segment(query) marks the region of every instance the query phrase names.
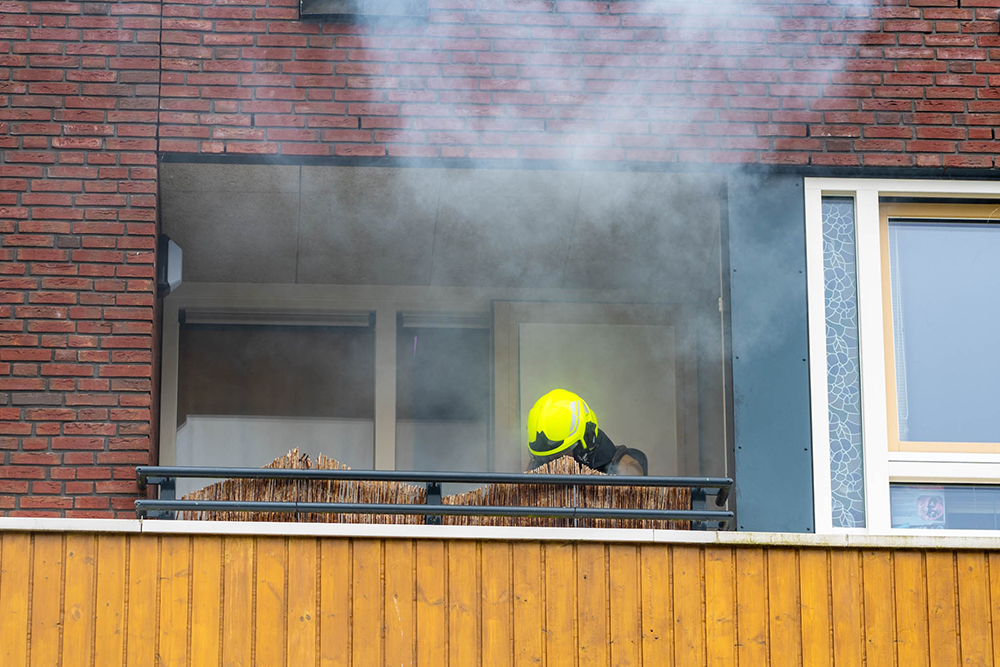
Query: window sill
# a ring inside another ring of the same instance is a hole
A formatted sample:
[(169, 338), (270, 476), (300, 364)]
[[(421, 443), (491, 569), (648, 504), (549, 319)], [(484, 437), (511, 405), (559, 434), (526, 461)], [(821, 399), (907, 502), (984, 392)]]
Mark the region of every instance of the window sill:
[(688, 531), (641, 529), (563, 528), (541, 528), (400, 525), (231, 522), (102, 519), (32, 518), (0, 518), (0, 532), (64, 532), (175, 535), (223, 535), (392, 539), (472, 539), (477, 540), (659, 543), (692, 544), (725, 547), (816, 547), (918, 549), (1000, 549), (1000, 531), (924, 530), (895, 530), (887, 534), (840, 533), (826, 534)]

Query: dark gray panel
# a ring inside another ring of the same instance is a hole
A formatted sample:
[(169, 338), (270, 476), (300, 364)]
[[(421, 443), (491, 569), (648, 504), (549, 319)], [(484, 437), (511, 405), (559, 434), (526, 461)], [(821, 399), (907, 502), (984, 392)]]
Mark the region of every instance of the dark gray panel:
[(297, 283), (428, 285), (431, 278), (432, 252), (440, 186), (446, 170), (357, 167), (319, 167), (303, 166), (298, 248)]
[(728, 192), (731, 311), (732, 369), (734, 400), (735, 470), (738, 528), (746, 531), (814, 532), (808, 359), (803, 178), (796, 176), (758, 176), (742, 174), (730, 177)]
[(295, 283), (296, 251), (296, 232), (298, 213), (298, 192), (224, 191), (213, 192), (199, 191), (165, 190), (161, 194), (161, 210), (163, 229), (184, 251), (184, 281), (189, 282), (232, 282)]
[(715, 281), (692, 280), (692, 276), (703, 276), (718, 244), (720, 211), (718, 200), (721, 179), (709, 176), (635, 172), (584, 172), (562, 287), (568, 288), (648, 290), (662, 294), (671, 302), (708, 301), (718, 297), (717, 254)]
[(428, 10), (428, 0), (301, 0), (300, 13), (301, 17), (320, 16), (357, 16), (414, 17), (426, 17)]
[(515, 287), (557, 287), (561, 285), (580, 192), (580, 172), (563, 171), (494, 170), (448, 170), (442, 181), (438, 210), (431, 284), (435, 286)]

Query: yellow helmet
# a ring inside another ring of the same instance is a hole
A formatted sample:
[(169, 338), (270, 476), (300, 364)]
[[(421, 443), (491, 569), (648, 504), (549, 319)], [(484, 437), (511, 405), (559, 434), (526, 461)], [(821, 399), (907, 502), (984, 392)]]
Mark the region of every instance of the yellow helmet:
[(598, 424), (596, 416), (583, 399), (576, 394), (563, 389), (555, 389), (541, 397), (534, 405), (528, 414), (528, 447), (530, 452), (536, 456), (550, 456), (568, 450), (580, 443), (585, 450), (592, 445), (597, 434)]

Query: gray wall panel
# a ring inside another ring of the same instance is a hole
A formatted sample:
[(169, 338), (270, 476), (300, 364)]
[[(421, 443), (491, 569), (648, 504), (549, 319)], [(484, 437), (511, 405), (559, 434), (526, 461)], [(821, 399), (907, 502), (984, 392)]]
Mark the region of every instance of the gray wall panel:
[(803, 179), (797, 176), (760, 177), (739, 174), (729, 179), (729, 234), (736, 494), (739, 529), (757, 531), (814, 532), (808, 360)]

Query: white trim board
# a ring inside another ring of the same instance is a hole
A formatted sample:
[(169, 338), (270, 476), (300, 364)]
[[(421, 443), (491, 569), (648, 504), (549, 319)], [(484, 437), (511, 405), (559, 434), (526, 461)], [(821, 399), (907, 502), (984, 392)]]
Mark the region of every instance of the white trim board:
[(960, 531), (895, 531), (887, 535), (848, 533), (829, 534), (681, 531), (644, 529), (552, 528), (344, 524), (136, 520), (104, 519), (25, 518), (0, 518), (0, 533), (11, 532), (119, 533), (161, 535), (224, 535), (399, 539), (470, 539), (479, 540), (698, 544), (723, 546), (928, 549), (1000, 550), (1000, 532)]
[(975, 483), (996, 485), (1000, 480), (1000, 463), (934, 462), (906, 461), (890, 461), (889, 466), (889, 480), (893, 483), (967, 484)]
[(830, 456), (828, 367), (827, 362), (825, 289), (822, 220), (822, 192), (817, 189), (805, 189), (805, 213), (806, 259), (808, 343), (809, 357), (813, 471), (814, 517), (816, 532), (822, 534), (832, 532), (832, 490)]

